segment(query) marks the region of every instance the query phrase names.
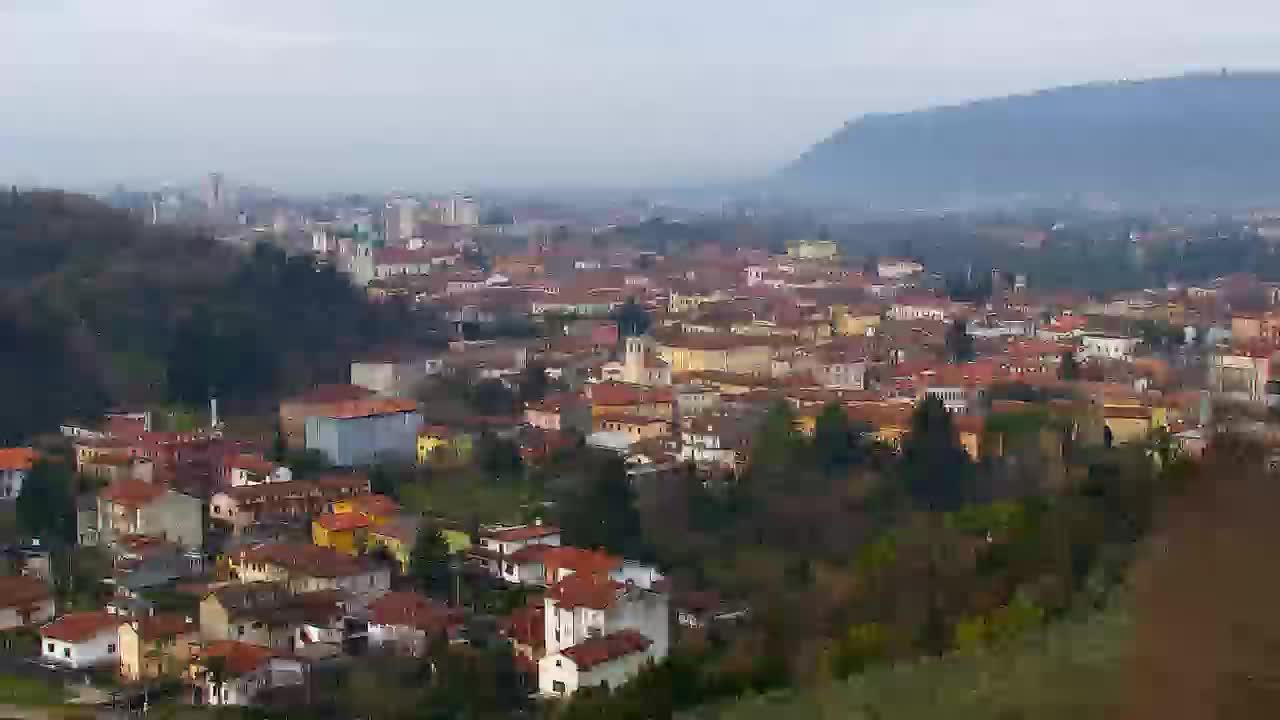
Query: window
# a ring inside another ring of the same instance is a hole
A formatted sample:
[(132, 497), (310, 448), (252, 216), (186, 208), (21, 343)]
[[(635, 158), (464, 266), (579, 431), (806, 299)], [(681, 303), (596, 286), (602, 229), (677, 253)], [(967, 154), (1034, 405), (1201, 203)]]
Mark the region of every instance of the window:
[(51, 653), (55, 652), (55, 647), (54, 643), (48, 643), (47, 646), (47, 652)]
[(560, 660), (556, 660), (556, 667), (562, 667), (562, 661)]
[(116, 652), (116, 645), (114, 644), (108, 644), (107, 649), (108, 654), (115, 654)]
[(566, 687), (564, 682), (560, 681), (553, 681), (552, 686), (553, 692), (560, 694), (564, 694), (566, 691)]
[(69, 658), (71, 657), (71, 649), (72, 648), (68, 647), (63, 649), (63, 653), (64, 657)]

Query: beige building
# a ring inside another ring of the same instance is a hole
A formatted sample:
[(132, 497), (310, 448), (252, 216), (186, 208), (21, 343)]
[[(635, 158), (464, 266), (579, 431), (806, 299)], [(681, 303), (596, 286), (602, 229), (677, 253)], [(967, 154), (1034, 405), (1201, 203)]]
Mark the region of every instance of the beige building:
[(131, 682), (163, 676), (176, 675), (185, 667), (190, 657), (190, 645), (199, 639), (198, 628), (193, 618), (176, 613), (155, 615), (125, 622), (119, 626), (119, 652), (122, 677)]
[(772, 373), (772, 346), (767, 338), (705, 333), (687, 333), (667, 336), (658, 340), (656, 351), (659, 357), (667, 363), (673, 373), (713, 371), (739, 374), (768, 375)]

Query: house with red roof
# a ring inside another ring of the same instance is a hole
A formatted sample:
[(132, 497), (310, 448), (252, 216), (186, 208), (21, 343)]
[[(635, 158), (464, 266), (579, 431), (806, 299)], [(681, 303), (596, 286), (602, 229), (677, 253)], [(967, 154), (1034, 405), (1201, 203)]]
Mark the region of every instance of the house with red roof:
[(199, 639), (198, 626), (194, 619), (181, 613), (161, 613), (145, 617), (122, 621), (118, 628), (121, 674), (126, 680), (137, 681), (143, 678), (153, 678), (184, 667), (189, 658), (191, 644)]
[(230, 566), (242, 582), (278, 582), (286, 584), (291, 591), (301, 593), (323, 590), (340, 590), (359, 595), (378, 595), (390, 589), (390, 573), (387, 568), (378, 566), (364, 558), (353, 557), (335, 550), (306, 543), (277, 542), (254, 545), (237, 550), (229, 556)]
[(304, 662), (286, 652), (241, 642), (225, 640), (210, 642), (193, 650), (188, 676), (198, 689), (201, 701), (209, 705), (250, 705), (264, 689), (301, 685), (305, 680)]
[(451, 641), (458, 638), (465, 619), (465, 613), (461, 610), (452, 608), (415, 592), (388, 592), (368, 605), (368, 642), (370, 647), (397, 654), (419, 657), (423, 655), (433, 638), (442, 636)]
[(539, 686), (541, 694), (552, 696), (570, 695), (580, 687), (607, 684), (613, 688), (632, 677), (650, 660), (657, 661), (666, 657), (669, 646), (669, 607), (667, 595), (654, 589), (641, 587), (633, 582), (620, 582), (604, 574), (583, 571), (570, 573), (549, 587), (544, 597), (544, 644), (547, 652), (538, 664)]
[(42, 660), (49, 663), (77, 669), (118, 663), (118, 630), (120, 618), (105, 611), (68, 613), (40, 628)]
[(581, 688), (594, 687), (609, 689), (617, 688), (638, 674), (643, 667), (654, 660), (652, 640), (637, 631), (630, 629), (591, 638), (539, 660), (539, 690), (542, 695), (552, 697), (563, 697), (571, 695)]
[(203, 524), (201, 503), (199, 499), (177, 492), (162, 485), (131, 479), (113, 482), (98, 493), (96, 505), (96, 527), (81, 528), (82, 543), (89, 545), (113, 545), (122, 537), (144, 535), (156, 537), (175, 543), (186, 549), (197, 549), (203, 547)]
[(16, 575), (18, 576), (0, 576), (0, 630), (4, 630), (41, 624), (51, 619), (54, 613), (54, 600), (48, 584), (38, 577)]
[(530, 525), (512, 526), (491, 528), (481, 533), (479, 544), (471, 547), (467, 552), (471, 560), (485, 567), (492, 576), (499, 578), (503, 577), (506, 558), (530, 545), (560, 546), (560, 528), (543, 524), (539, 521)]

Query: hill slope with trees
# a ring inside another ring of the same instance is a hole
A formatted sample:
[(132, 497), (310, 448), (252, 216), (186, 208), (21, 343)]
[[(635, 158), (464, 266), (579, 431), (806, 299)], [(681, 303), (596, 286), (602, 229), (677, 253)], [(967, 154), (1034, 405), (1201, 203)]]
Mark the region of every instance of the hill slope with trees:
[(0, 392), (0, 443), (18, 443), (32, 433), (52, 430), (66, 417), (92, 415), (112, 404), (183, 403), (202, 406), (213, 393), (234, 407), (267, 407), (282, 393), (316, 382), (343, 380), (352, 354), (409, 330), (407, 314), (393, 306), (372, 306), (334, 269), (317, 266), (310, 257), (291, 257), (265, 244), (245, 252), (179, 228), (147, 226), (88, 197), (55, 192), (11, 192), (0, 193)]
[(1258, 160), (1280, 151), (1280, 73), (1224, 73), (1128, 82), (1090, 84), (901, 114), (869, 114), (850, 122), (785, 168), (776, 179), (778, 189), (830, 199), (914, 207), (1030, 199), (1053, 202), (1097, 193), (1114, 200), (1141, 204), (1176, 201), (1245, 203), (1273, 199), (1280, 181), (1280, 168)]

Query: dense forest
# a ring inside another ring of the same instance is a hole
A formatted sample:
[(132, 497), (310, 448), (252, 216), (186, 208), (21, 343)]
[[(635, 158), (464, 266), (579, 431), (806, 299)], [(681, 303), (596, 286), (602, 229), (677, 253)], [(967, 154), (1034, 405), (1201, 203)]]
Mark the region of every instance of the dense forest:
[(0, 385), (5, 402), (0, 410), (0, 442), (14, 443), (33, 433), (50, 430), (67, 417), (92, 415), (113, 404), (202, 403), (215, 394), (234, 408), (267, 408), (283, 393), (317, 381), (340, 381), (354, 352), (415, 332), (415, 319), (401, 306), (371, 306), (341, 275), (307, 257), (291, 257), (266, 244), (244, 251), (179, 228), (146, 226), (124, 212), (109, 209), (91, 198), (58, 192), (11, 192), (0, 194)]
[(1147, 205), (1160, 202), (1245, 203), (1273, 200), (1280, 176), (1276, 166), (1256, 161), (1280, 151), (1280, 73), (1224, 73), (1193, 75), (1136, 82), (1098, 83), (900, 114), (872, 114), (853, 120), (780, 172), (773, 187), (781, 191), (858, 203), (902, 207), (949, 207), (1032, 199), (1055, 202), (1097, 193), (1109, 199)]

